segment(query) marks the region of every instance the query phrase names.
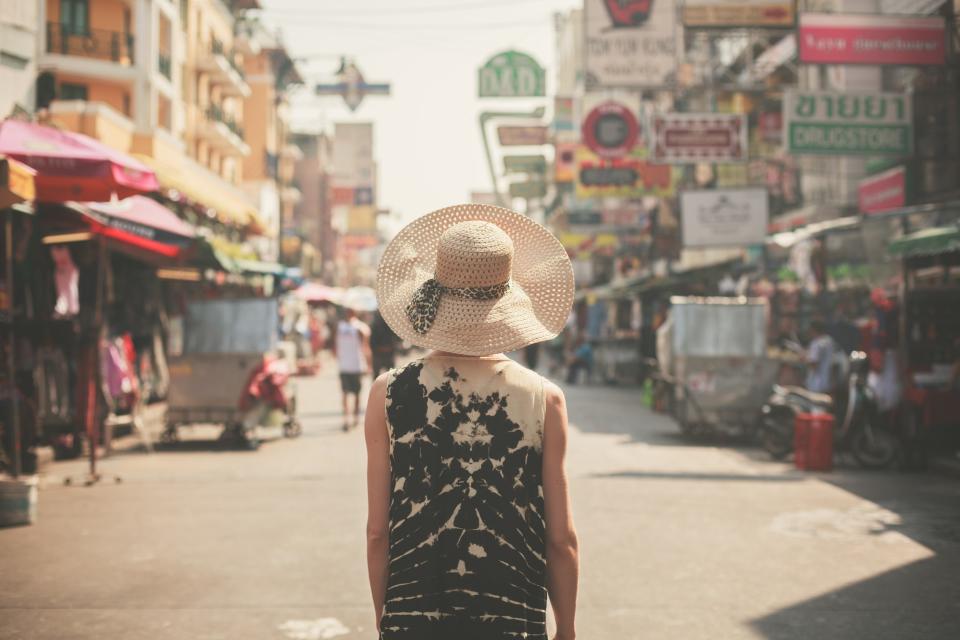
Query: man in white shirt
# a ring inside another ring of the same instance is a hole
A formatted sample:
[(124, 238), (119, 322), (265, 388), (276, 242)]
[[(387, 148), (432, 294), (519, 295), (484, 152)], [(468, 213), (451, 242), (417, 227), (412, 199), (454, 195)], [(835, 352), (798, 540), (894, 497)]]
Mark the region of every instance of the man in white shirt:
[(807, 352), (807, 363), (808, 371), (806, 381), (806, 388), (812, 392), (827, 394), (833, 391), (835, 383), (833, 367), (838, 349), (838, 345), (826, 331), (825, 324), (819, 320), (813, 320), (810, 325), (811, 340)]
[[(345, 431), (357, 425), (360, 406), (361, 376), (369, 370), (371, 357), (369, 343), (370, 327), (356, 317), (356, 311), (345, 308), (343, 317), (337, 324), (334, 346), (338, 363), (342, 393), (342, 402), (344, 422), (343, 427)], [(352, 416), (349, 410), (350, 406), (349, 396), (353, 395)]]

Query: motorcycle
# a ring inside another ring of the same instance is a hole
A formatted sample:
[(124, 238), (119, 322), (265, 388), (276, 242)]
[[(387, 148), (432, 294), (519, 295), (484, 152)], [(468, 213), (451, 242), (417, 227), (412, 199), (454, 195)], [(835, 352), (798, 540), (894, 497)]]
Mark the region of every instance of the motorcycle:
[(834, 439), (836, 451), (849, 451), (862, 467), (870, 469), (884, 468), (892, 464), (898, 455), (898, 442), (895, 436), (881, 425), (874, 392), (867, 386), (868, 363), (866, 354), (858, 351), (850, 355), (846, 384), (834, 395), (811, 392), (801, 387), (775, 385), (771, 396), (763, 407), (759, 434), (761, 446), (775, 459), (783, 459), (793, 451), (795, 419), (801, 413), (831, 413), (835, 419)]

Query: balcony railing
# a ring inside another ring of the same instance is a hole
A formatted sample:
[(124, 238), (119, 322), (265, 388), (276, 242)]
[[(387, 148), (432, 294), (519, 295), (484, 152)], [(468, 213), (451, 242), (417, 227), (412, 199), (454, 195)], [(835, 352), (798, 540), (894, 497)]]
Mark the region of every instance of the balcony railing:
[(134, 60), (134, 37), (129, 34), (113, 31), (94, 29), (88, 29), (82, 32), (78, 32), (68, 25), (52, 22), (47, 22), (47, 52), (116, 62), (126, 65), (132, 65)]
[(218, 105), (212, 104), (207, 107), (206, 114), (208, 120), (224, 124), (227, 128), (242, 140), (244, 139), (244, 133), (243, 128), (239, 125), (235, 119), (228, 115)]
[(241, 78), (245, 79), (245, 73), (243, 67), (236, 62), (237, 55), (235, 51), (228, 51), (222, 42), (216, 38), (211, 38), (211, 52), (215, 55), (223, 56), (234, 70), (236, 71)]
[(165, 52), (160, 52), (158, 55), (158, 69), (160, 73), (168, 79), (172, 79), (172, 62), (170, 54)]

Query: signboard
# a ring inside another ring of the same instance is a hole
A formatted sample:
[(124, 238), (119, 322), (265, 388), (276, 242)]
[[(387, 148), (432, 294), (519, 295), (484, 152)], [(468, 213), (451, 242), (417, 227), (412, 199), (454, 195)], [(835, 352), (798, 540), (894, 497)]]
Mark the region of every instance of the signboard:
[(546, 183), (541, 180), (534, 180), (532, 181), (511, 183), (509, 186), (509, 194), (511, 198), (521, 198), (526, 199), (541, 198), (546, 195)]
[(504, 125), (498, 127), (497, 131), (499, 143), (503, 146), (536, 146), (546, 144), (549, 138), (548, 133), (548, 128), (545, 126), (526, 126)]
[(508, 50), (492, 56), (478, 71), (478, 97), (545, 97), (545, 71), (532, 56), (513, 50)]
[(797, 154), (820, 154), (850, 156), (910, 155), (912, 151), (912, 104), (910, 96), (896, 93), (820, 92), (788, 90), (784, 98), (784, 115), (787, 152)]
[(798, 23), (799, 47), (799, 59), (801, 63), (824, 64), (919, 65), (944, 65), (946, 57), (946, 34), (944, 17), (918, 17), (895, 15), (867, 15), (801, 14)]
[(575, 131), (574, 110), (574, 99), (570, 97), (561, 97), (559, 96), (554, 98), (554, 109), (552, 127), (554, 133), (563, 132), (568, 132), (572, 133)]
[(633, 113), (625, 105), (610, 101), (594, 107), (588, 114), (584, 121), (582, 129), (582, 137), (587, 146), (598, 155), (605, 158), (622, 157), (632, 150), (636, 143), (639, 135), (639, 124)]
[(775, 143), (779, 143), (782, 141), (783, 127), (783, 115), (780, 110), (775, 112), (763, 112), (758, 115), (758, 129), (762, 140), (766, 142)]
[(793, 0), (686, 0), (682, 10), (682, 21), (686, 27), (793, 27), (795, 15)]
[(354, 194), (353, 205), (370, 205), (374, 204), (373, 189), (371, 186), (359, 186), (354, 189)]
[(603, 159), (584, 146), (578, 146), (575, 156), (577, 168), (575, 196), (582, 199), (606, 196), (628, 198), (637, 198), (645, 195), (668, 197), (675, 194), (680, 172), (669, 165), (655, 164), (645, 159), (645, 152), (636, 150), (633, 154), (621, 158)]
[(350, 207), (347, 213), (347, 233), (375, 234), (377, 227), (377, 212), (376, 207), (368, 205)]
[(336, 73), (336, 81), (331, 83), (320, 83), (315, 86), (315, 94), (320, 95), (340, 95), (351, 112), (355, 111), (361, 104), (366, 95), (390, 95), (390, 83), (370, 83), (366, 82), (361, 72), (354, 62), (341, 57), (340, 67)]
[(725, 189), (694, 191), (684, 191), (680, 196), (683, 242), (684, 247), (741, 246), (763, 243), (765, 239), (769, 213), (766, 189), (748, 188), (744, 189)]
[(508, 156), (504, 157), (504, 163), (505, 173), (509, 174), (514, 173), (544, 173), (546, 170), (546, 158), (542, 155), (519, 155), (517, 156)]
[(742, 114), (666, 114), (653, 117), (652, 127), (653, 131), (652, 160), (656, 162), (683, 164), (702, 162), (734, 162), (746, 160), (748, 152), (748, 129), (746, 116)]
[(675, 3), (670, 0), (584, 0), (585, 38), (585, 82), (587, 90), (602, 87), (645, 88), (660, 88), (668, 85), (677, 65), (677, 33)]
[(906, 196), (907, 190), (906, 170), (905, 166), (899, 166), (876, 175), (870, 176), (860, 181), (858, 192), (859, 207), (861, 212), (865, 214), (874, 214), (904, 207), (907, 200)]
[(554, 181), (558, 183), (569, 183), (574, 181), (576, 174), (576, 151), (578, 144), (573, 142), (555, 143), (554, 177)]

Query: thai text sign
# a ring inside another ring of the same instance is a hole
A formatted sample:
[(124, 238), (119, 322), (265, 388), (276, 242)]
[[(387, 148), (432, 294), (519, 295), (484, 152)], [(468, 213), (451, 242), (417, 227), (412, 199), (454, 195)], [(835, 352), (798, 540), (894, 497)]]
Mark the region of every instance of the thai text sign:
[(666, 86), (677, 65), (676, 52), (677, 33), (675, 3), (671, 0), (584, 0), (584, 10), (586, 47), (585, 51), (586, 83), (588, 89), (600, 87), (636, 87), (657, 88)]
[(946, 47), (945, 21), (943, 17), (917, 17), (894, 15), (865, 15), (801, 14), (798, 27), (799, 37), (799, 59), (802, 63), (825, 64), (916, 65), (941, 65), (945, 63)]
[(906, 203), (906, 170), (903, 165), (861, 180), (858, 190), (859, 207), (861, 212), (867, 214), (874, 214), (903, 207)]
[(545, 126), (523, 126), (505, 125), (498, 127), (497, 131), (499, 143), (504, 146), (536, 146), (546, 144), (549, 138), (548, 133), (548, 128)]
[(653, 118), (653, 133), (652, 160), (656, 162), (684, 164), (702, 162), (734, 162), (746, 160), (747, 154), (747, 125), (746, 116), (741, 114), (667, 114)]
[(682, 10), (682, 19), (686, 27), (792, 27), (794, 20), (794, 4), (792, 0), (686, 0)]
[(493, 56), (478, 70), (478, 97), (536, 97), (545, 96), (545, 71), (532, 56), (515, 51), (509, 50)]
[(683, 243), (685, 247), (740, 246), (762, 243), (765, 238), (769, 214), (767, 191), (761, 188), (721, 189), (682, 192), (680, 197), (682, 220)]
[(794, 90), (786, 92), (784, 100), (784, 120), (786, 124), (787, 152), (797, 154), (822, 154), (848, 156), (871, 155), (909, 155), (912, 150), (912, 104), (909, 96), (894, 93), (814, 92)]

